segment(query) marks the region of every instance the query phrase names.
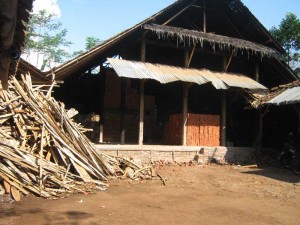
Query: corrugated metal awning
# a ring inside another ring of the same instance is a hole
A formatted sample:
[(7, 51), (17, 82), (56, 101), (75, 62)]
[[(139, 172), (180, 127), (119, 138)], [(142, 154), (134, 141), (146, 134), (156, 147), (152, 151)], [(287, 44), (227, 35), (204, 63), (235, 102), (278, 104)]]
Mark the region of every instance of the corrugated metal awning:
[(177, 67), (165, 65), (131, 61), (118, 59), (108, 58), (109, 62), (116, 72), (118, 76), (123, 77), (139, 79), (153, 79), (158, 81), (163, 84), (178, 81), (188, 82), (195, 83), (201, 85), (210, 82), (217, 89), (227, 89), (230, 87), (235, 87), (249, 89), (267, 89), (267, 88), (250, 78), (244, 75), (221, 72), (216, 72), (210, 71), (206, 69), (194, 69)]
[(274, 104), (278, 105), (289, 104), (293, 104), (300, 103), (300, 87), (294, 87), (289, 89), (288, 89), (283, 92), (269, 101), (267, 104)]

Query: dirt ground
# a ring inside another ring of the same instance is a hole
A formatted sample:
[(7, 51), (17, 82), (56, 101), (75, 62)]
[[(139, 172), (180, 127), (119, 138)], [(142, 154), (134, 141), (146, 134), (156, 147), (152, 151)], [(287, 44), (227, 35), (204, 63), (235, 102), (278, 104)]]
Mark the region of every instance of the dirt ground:
[(0, 201), (0, 224), (62, 224), (66, 225), (87, 224), (111, 224), (135, 224), (140, 225), (153, 224), (157, 225), (166, 224), (178, 224), (182, 225), (203, 224), (275, 224), (300, 225), (300, 176), (293, 175), (290, 171), (277, 168), (247, 168), (236, 166), (225, 166), (210, 165), (206, 166), (165, 166), (159, 169), (160, 174), (168, 179), (165, 187), (160, 180), (146, 181), (114, 181), (106, 191), (100, 191), (95, 194), (85, 195), (81, 194), (73, 195), (65, 199), (57, 200), (46, 200), (33, 197), (23, 198), (21, 202), (6, 202)]

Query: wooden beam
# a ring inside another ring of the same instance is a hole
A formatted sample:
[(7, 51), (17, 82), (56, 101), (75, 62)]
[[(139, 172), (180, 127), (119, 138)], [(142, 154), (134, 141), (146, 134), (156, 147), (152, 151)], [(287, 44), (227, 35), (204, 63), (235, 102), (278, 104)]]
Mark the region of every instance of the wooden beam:
[(196, 43), (193, 47), (193, 48), (189, 56), (189, 59), (188, 59), (186, 67), (188, 68), (189, 67), (193, 56), (196, 48)]
[(121, 144), (124, 144), (125, 142), (125, 117), (126, 97), (126, 81), (124, 77), (122, 77), (121, 80), (121, 118), (120, 122), (121, 134)]
[(235, 50), (232, 50), (231, 54), (227, 62), (226, 61), (226, 65), (224, 69), (224, 72), (227, 72), (228, 69), (233, 57)]
[(197, 0), (192, 1), (189, 5), (188, 5), (173, 16), (162, 24), (162, 25), (166, 25), (172, 21), (180, 15), (194, 4)]

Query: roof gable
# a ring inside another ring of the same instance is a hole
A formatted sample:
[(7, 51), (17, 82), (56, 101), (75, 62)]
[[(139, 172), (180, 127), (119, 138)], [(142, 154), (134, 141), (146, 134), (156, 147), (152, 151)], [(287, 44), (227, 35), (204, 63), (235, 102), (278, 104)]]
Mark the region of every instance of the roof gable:
[[(99, 58), (105, 59), (108, 56), (103, 56), (103, 54), (111, 49), (116, 48), (117, 45), (126, 40), (131, 39), (135, 41), (140, 40), (142, 33), (142, 26), (154, 22), (159, 25), (166, 25), (183, 28), (183, 29), (200, 30), (203, 22), (202, 13), (204, 7), (206, 9), (207, 19), (207, 32), (212, 32), (220, 35), (252, 41), (264, 46), (271, 48), (273, 48), (280, 53), (285, 52), (282, 48), (272, 37), (268, 32), (248, 9), (240, 0), (211, 0), (207, 1), (197, 0), (179, 0), (171, 5), (136, 25), (118, 34), (92, 49), (65, 63), (57, 67), (52, 69), (50, 73), (54, 72), (57, 78), (62, 79), (70, 75), (76, 71), (81, 71), (83, 72), (92, 66), (98, 63), (99, 65)], [(202, 5), (204, 1), (206, 5)]]

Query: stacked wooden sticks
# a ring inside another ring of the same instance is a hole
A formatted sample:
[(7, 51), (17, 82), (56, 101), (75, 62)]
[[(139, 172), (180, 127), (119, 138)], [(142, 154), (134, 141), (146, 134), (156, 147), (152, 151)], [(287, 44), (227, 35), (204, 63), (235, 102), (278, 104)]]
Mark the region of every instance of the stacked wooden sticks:
[(30, 75), (22, 76), (22, 82), (19, 82), (14, 76), (9, 82), (9, 86), (8, 90), (4, 90), (0, 89), (0, 178), (9, 193), (11, 187), (26, 195), (33, 194), (48, 198), (56, 198), (69, 193), (90, 191), (94, 188), (106, 188), (108, 177), (113, 176), (124, 175), (127, 167), (132, 168), (135, 172), (136, 177), (140, 172), (142, 177), (150, 173), (150, 166), (145, 169), (123, 158), (109, 156), (96, 151), (94, 146), (81, 132), (85, 129), (74, 122), (69, 118), (68, 113), (64, 108), (63, 104), (56, 101), (51, 95), (54, 84), (50, 85), (32, 85)]

